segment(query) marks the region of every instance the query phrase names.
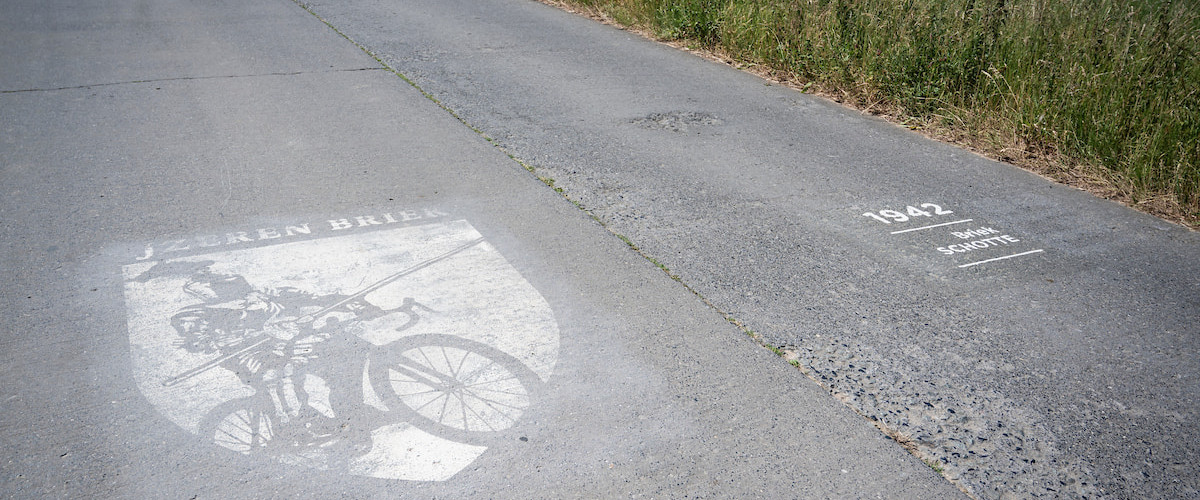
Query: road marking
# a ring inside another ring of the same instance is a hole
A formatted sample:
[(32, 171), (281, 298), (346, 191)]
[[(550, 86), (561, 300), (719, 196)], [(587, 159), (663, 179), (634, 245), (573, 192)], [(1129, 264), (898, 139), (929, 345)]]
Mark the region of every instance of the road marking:
[(220, 234), (155, 242), (123, 269), (134, 379), (144, 396), (169, 420), (208, 443), (239, 453), (294, 465), (385, 479), (443, 482), (469, 466), (490, 447), (510, 439), (506, 433), (535, 402), (534, 396), (552, 373), (560, 349), (557, 323), (546, 299), (465, 220), (414, 221), (443, 217), (442, 212), (396, 212)]
[(981, 264), (1002, 260), (1037, 253), (1043, 252), (1044, 248), (1035, 250), (1019, 253), (1002, 257), (994, 258), (970, 263), (957, 266), (960, 268), (964, 268)]
[(965, 219), (959, 221), (943, 223), (920, 227), (890, 232), (894, 235), (898, 234), (927, 229), (969, 222), (973, 221), (973, 219)]

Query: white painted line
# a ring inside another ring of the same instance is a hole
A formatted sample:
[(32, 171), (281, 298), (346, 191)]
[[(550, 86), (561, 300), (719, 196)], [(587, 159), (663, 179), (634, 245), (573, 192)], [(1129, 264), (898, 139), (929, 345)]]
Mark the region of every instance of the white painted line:
[(994, 258), (976, 262), (960, 265), (957, 267), (963, 268), (985, 263), (997, 261), (1031, 254), (1036, 253), (1044, 252), (1044, 248), (1030, 251), (1006, 256), (1002, 257)]
[(898, 234), (915, 231), (957, 224), (974, 221), (972, 218), (963, 220), (952, 222), (938, 224), (896, 231), (891, 232), (891, 234)]

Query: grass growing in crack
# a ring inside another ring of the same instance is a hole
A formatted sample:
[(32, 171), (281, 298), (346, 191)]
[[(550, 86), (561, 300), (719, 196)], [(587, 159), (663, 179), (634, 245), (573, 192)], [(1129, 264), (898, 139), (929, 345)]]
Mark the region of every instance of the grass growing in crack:
[(672, 279), (677, 282), (681, 282), (681, 277), (673, 272), (667, 267), (656, 259), (647, 255), (646, 257), (649, 261), (665, 273)]
[(639, 247), (635, 244), (627, 237), (621, 234), (616, 234), (616, 236), (632, 249), (636, 252), (640, 252)]

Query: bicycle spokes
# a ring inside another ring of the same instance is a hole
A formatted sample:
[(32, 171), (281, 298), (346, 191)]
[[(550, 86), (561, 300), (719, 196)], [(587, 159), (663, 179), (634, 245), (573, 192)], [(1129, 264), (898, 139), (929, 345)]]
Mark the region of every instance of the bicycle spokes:
[(247, 408), (230, 413), (218, 422), (213, 433), (214, 443), (231, 450), (243, 453), (249, 453), (266, 445), (275, 436), (274, 420), (265, 412)]
[(530, 403), (529, 390), (509, 368), (486, 354), (449, 346), (422, 346), (403, 351), (398, 362), (388, 368), (388, 382), (399, 400), (423, 417), (442, 425), (469, 432), (494, 432), (511, 427)]

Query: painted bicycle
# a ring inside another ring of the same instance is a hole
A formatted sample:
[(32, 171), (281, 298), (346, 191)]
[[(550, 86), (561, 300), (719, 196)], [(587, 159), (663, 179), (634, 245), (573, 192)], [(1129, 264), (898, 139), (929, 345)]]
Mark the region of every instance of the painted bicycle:
[(247, 454), (264, 454), (316, 461), (363, 455), (371, 450), (372, 432), (384, 426), (406, 424), (438, 437), (468, 444), (485, 446), (507, 438), (506, 433), (531, 403), (542, 382), (538, 375), (519, 359), (491, 345), (453, 335), (437, 334), (399, 335), (389, 344), (377, 345), (363, 340), (363, 332), (380, 327), (403, 333), (433, 311), (410, 297), (397, 307), (385, 310), (367, 301), (365, 296), (410, 274), (449, 258), (483, 241), (478, 239), (390, 276), (351, 295), (312, 295), (293, 289), (255, 289), (240, 276), (219, 274), (203, 268), (184, 287), (202, 302), (179, 310), (170, 321), (180, 336), (177, 346), (190, 352), (215, 355), (211, 360), (162, 382), (170, 387), (216, 367), (230, 371), (255, 392), (251, 395), (224, 402), (208, 412), (199, 425), (202, 437), (228, 449)]

